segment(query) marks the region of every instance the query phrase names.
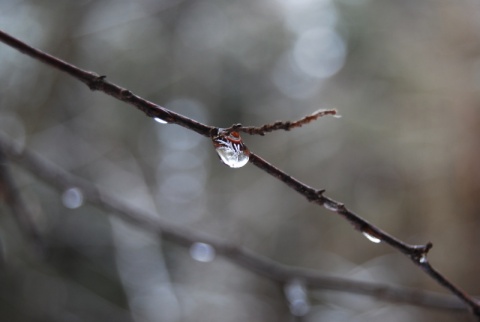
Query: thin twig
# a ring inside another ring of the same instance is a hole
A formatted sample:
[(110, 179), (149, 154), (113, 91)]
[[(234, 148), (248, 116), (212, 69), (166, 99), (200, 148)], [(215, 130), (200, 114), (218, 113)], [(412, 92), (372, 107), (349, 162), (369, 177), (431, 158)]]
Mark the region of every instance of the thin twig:
[(60, 191), (73, 187), (80, 189), (85, 200), (109, 213), (141, 228), (161, 235), (165, 239), (189, 248), (193, 243), (200, 242), (206, 243), (212, 246), (217, 254), (226, 258), (248, 270), (273, 281), (283, 284), (293, 280), (300, 280), (311, 289), (332, 290), (370, 296), (388, 301), (404, 303), (422, 307), (462, 312), (466, 312), (467, 308), (463, 303), (453, 296), (377, 283), (364, 282), (343, 278), (327, 276), (314, 271), (285, 265), (223, 240), (192, 230), (183, 228), (164, 221), (156, 214), (144, 210), (136, 209), (105, 191), (83, 179), (76, 177), (32, 152), (18, 147), (12, 140), (0, 133), (0, 150), (19, 165), (56, 189)]
[(313, 121), (324, 116), (330, 115), (338, 118), (340, 116), (335, 109), (327, 109), (323, 110), (319, 110), (296, 121), (277, 121), (273, 123), (263, 125), (259, 127), (247, 126), (243, 126), (240, 124), (236, 124), (224, 130), (228, 131), (232, 131), (243, 132), (252, 135), (259, 135), (263, 136), (265, 133), (280, 130), (290, 131), (292, 129), (300, 127)]
[[(298, 192), (305, 196), (308, 200), (313, 201), (338, 214), (346, 219), (362, 232), (387, 244), (408, 256), (411, 260), (433, 279), (450, 291), (463, 301), (480, 321), (480, 305), (478, 301), (455, 285), (442, 275), (432, 268), (426, 259), (426, 255), (432, 246), (431, 242), (424, 245), (409, 245), (394, 238), (349, 210), (342, 204), (324, 196), (322, 190), (316, 190), (300, 182), (267, 162), (251, 152), (250, 161), (256, 166), (279, 179)], [(165, 108), (141, 98), (130, 91), (105, 80), (105, 76), (101, 76), (81, 69), (32, 47), (5, 33), (0, 30), (0, 41), (1, 41), (29, 56), (67, 73), (86, 84), (91, 90), (99, 90), (122, 101), (133, 105), (151, 117), (158, 117), (167, 122), (177, 124), (207, 137), (212, 137), (218, 133), (219, 128), (206, 125), (169, 110)]]

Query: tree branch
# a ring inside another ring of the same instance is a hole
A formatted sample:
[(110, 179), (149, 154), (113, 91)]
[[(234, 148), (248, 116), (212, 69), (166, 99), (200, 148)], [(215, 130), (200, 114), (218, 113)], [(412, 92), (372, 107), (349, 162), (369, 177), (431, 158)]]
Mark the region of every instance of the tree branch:
[[(358, 230), (371, 240), (377, 242), (383, 242), (406, 255), (435, 281), (453, 293), (467, 305), (475, 316), (480, 320), (480, 305), (478, 301), (456, 286), (432, 267), (427, 259), (427, 254), (432, 246), (431, 242), (424, 245), (409, 245), (389, 235), (349, 210), (342, 204), (323, 195), (324, 190), (316, 190), (304, 184), (265, 161), (254, 153), (250, 153), (250, 162), (259, 168), (277, 178), (301, 194), (306, 198), (343, 217), (347, 220)], [(133, 105), (149, 116), (159, 118), (169, 123), (174, 123), (208, 137), (212, 137), (219, 132), (219, 128), (206, 125), (169, 110), (165, 108), (141, 98), (130, 91), (105, 80), (105, 76), (86, 71), (32, 47), (5, 33), (0, 30), (0, 40), (12, 47), (31, 57), (41, 61), (70, 75), (86, 84), (90, 89), (102, 91), (122, 101)], [(305, 124), (300, 121), (300, 125)]]
[(255, 253), (249, 250), (211, 236), (195, 231), (177, 226), (164, 221), (156, 214), (144, 210), (136, 209), (119, 199), (83, 179), (76, 177), (46, 160), (35, 153), (21, 148), (4, 135), (0, 133), (0, 153), (4, 153), (12, 160), (22, 167), (59, 191), (74, 187), (81, 190), (86, 201), (104, 210), (109, 213), (145, 230), (159, 234), (165, 239), (186, 247), (198, 242), (209, 244), (215, 249), (216, 254), (220, 255), (248, 270), (273, 281), (284, 284), (294, 280), (300, 280), (311, 289), (332, 290), (370, 296), (389, 301), (409, 304), (422, 307), (453, 311), (466, 312), (467, 308), (463, 303), (454, 297), (433, 292), (429, 292), (408, 288), (396, 287), (384, 284), (364, 282), (354, 280), (323, 275), (311, 270), (287, 266)]
[(43, 256), (45, 249), (43, 239), (42, 239), (37, 227), (34, 222), (33, 215), (26, 203), (22, 198), (8, 167), (9, 166), (3, 152), (0, 149), (0, 197), (3, 197), (5, 203), (11, 210), (13, 216), (18, 226), (26, 239), (32, 246), (37, 255)]

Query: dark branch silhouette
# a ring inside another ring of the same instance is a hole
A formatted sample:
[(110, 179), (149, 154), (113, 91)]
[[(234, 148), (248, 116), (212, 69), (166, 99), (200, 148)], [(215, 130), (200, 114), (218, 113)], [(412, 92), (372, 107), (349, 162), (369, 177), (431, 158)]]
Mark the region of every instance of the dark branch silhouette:
[[(308, 200), (316, 203), (348, 220), (355, 228), (372, 240), (385, 243), (404, 254), (434, 280), (454, 294), (465, 303), (480, 321), (480, 305), (477, 300), (456, 286), (432, 267), (427, 258), (428, 251), (432, 248), (431, 242), (424, 245), (410, 245), (393, 237), (346, 208), (345, 205), (328, 197), (324, 196), (324, 190), (317, 190), (301, 182), (272, 165), (254, 153), (250, 152), (250, 162), (264, 171), (277, 178), (302, 195)], [(86, 84), (92, 90), (101, 91), (122, 101), (133, 105), (151, 117), (159, 118), (169, 123), (177, 124), (207, 137), (214, 138), (219, 132), (219, 128), (206, 125), (169, 110), (156, 104), (146, 100), (134, 94), (130, 91), (107, 81), (105, 76), (101, 76), (95, 73), (86, 71), (32, 47), (5, 33), (0, 30), (0, 41), (35, 59), (39, 60), (70, 75)], [(310, 122), (307, 117), (297, 121), (297, 127)], [(234, 125), (235, 131), (240, 131), (243, 127)], [(288, 129), (290, 126), (278, 125), (282, 129)], [(261, 131), (252, 131), (252, 134), (261, 134)]]

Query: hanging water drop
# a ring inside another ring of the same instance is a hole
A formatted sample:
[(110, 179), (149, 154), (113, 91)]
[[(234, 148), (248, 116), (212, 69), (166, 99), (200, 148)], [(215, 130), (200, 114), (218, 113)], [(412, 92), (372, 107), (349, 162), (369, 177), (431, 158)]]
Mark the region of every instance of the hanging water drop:
[(419, 259), (419, 263), (424, 264), (426, 264), (428, 261), (426, 254), (422, 254), (420, 258)]
[(323, 206), (327, 209), (331, 211), (337, 212), (339, 209), (337, 204), (333, 202), (327, 201), (326, 200), (323, 204)]
[(361, 233), (370, 241), (374, 243), (380, 243), (381, 241), (382, 240), (377, 237), (371, 234), (364, 231)]
[(158, 117), (154, 117), (154, 120), (159, 123), (162, 124), (168, 124), (168, 122)]
[(342, 118), (342, 115), (338, 114), (334, 114), (333, 116), (332, 114), (332, 117), (337, 118)]
[(205, 243), (197, 242), (193, 244), (192, 245), (189, 251), (192, 258), (200, 262), (211, 262), (215, 257), (215, 249), (210, 245)]
[(213, 143), (215, 147), (216, 151), (220, 158), (223, 163), (232, 168), (239, 168), (243, 166), (248, 163), (249, 159), (250, 152), (243, 142), (241, 138), (239, 133), (235, 131), (229, 132), (219, 130), (219, 134), (213, 138)]
[(65, 207), (69, 208), (70, 209), (75, 209), (80, 207), (83, 203), (84, 199), (82, 191), (79, 188), (73, 187), (64, 191), (62, 195), (62, 201)]

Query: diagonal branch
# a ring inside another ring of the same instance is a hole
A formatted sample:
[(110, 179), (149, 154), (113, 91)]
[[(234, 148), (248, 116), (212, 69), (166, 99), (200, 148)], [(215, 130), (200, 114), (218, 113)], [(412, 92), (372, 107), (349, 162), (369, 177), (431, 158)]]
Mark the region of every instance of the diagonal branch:
[[(372, 241), (385, 243), (409, 257), (412, 261), (438, 283), (454, 294), (465, 303), (480, 321), (480, 305), (477, 300), (456, 286), (432, 267), (427, 259), (427, 254), (432, 246), (431, 242), (424, 245), (409, 245), (389, 235), (349, 210), (342, 204), (323, 195), (324, 190), (316, 190), (304, 184), (275, 167), (255, 154), (250, 153), (250, 162), (259, 168), (282, 181), (308, 199), (343, 217)], [(92, 90), (98, 90), (134, 106), (149, 116), (159, 118), (169, 123), (177, 124), (207, 137), (212, 137), (218, 133), (219, 128), (206, 125), (169, 110), (142, 98), (125, 89), (105, 80), (106, 76), (100, 76), (92, 72), (88, 72), (32, 47), (5, 33), (0, 30), (0, 41), (14, 48), (31, 57), (62, 71), (83, 82)]]
[(284, 284), (294, 280), (300, 280), (311, 289), (331, 290), (375, 297), (387, 301), (404, 303), (427, 308), (439, 309), (451, 311), (466, 312), (467, 307), (460, 301), (454, 297), (442, 294), (401, 287), (396, 287), (384, 284), (357, 281), (349, 279), (323, 275), (311, 270), (287, 266), (255, 253), (249, 250), (208, 235), (195, 231), (176, 226), (164, 221), (156, 214), (144, 210), (136, 209), (119, 199), (83, 179), (76, 177), (46, 160), (35, 153), (21, 148), (4, 135), (0, 134), (0, 153), (5, 153), (7, 157), (14, 161), (19, 165), (59, 191), (74, 187), (81, 190), (85, 199), (92, 204), (130, 223), (148, 231), (159, 234), (164, 238), (180, 245), (188, 247), (197, 242), (201, 242), (211, 245), (217, 254), (226, 258), (247, 270), (276, 282)]
[(480, 318), (480, 307), (478, 301), (456, 286), (444, 276), (432, 267), (428, 261), (427, 256), (427, 252), (434, 246), (430, 242), (424, 245), (410, 245), (390, 235), (349, 210), (343, 204), (323, 195), (324, 190), (316, 190), (302, 183), (285, 173), (255, 154), (250, 153), (250, 161), (259, 168), (277, 178), (302, 195), (309, 200), (323, 206), (327, 209), (334, 212), (343, 217), (352, 224), (355, 228), (363, 233), (366, 237), (375, 242), (383, 242), (398, 250), (408, 256), (411, 260), (431, 277), (458, 297), (467, 304), (476, 316)]
[(144, 99), (134, 94), (130, 91), (105, 80), (106, 76), (101, 76), (95, 73), (83, 70), (75, 66), (30, 46), (0, 30), (0, 41), (10, 46), (31, 57), (68, 74), (87, 85), (92, 90), (98, 90), (129, 104), (133, 105), (150, 117), (159, 118), (167, 122), (180, 125), (205, 136), (210, 136), (210, 132), (215, 128), (202, 124), (192, 119), (169, 110), (161, 106)]

